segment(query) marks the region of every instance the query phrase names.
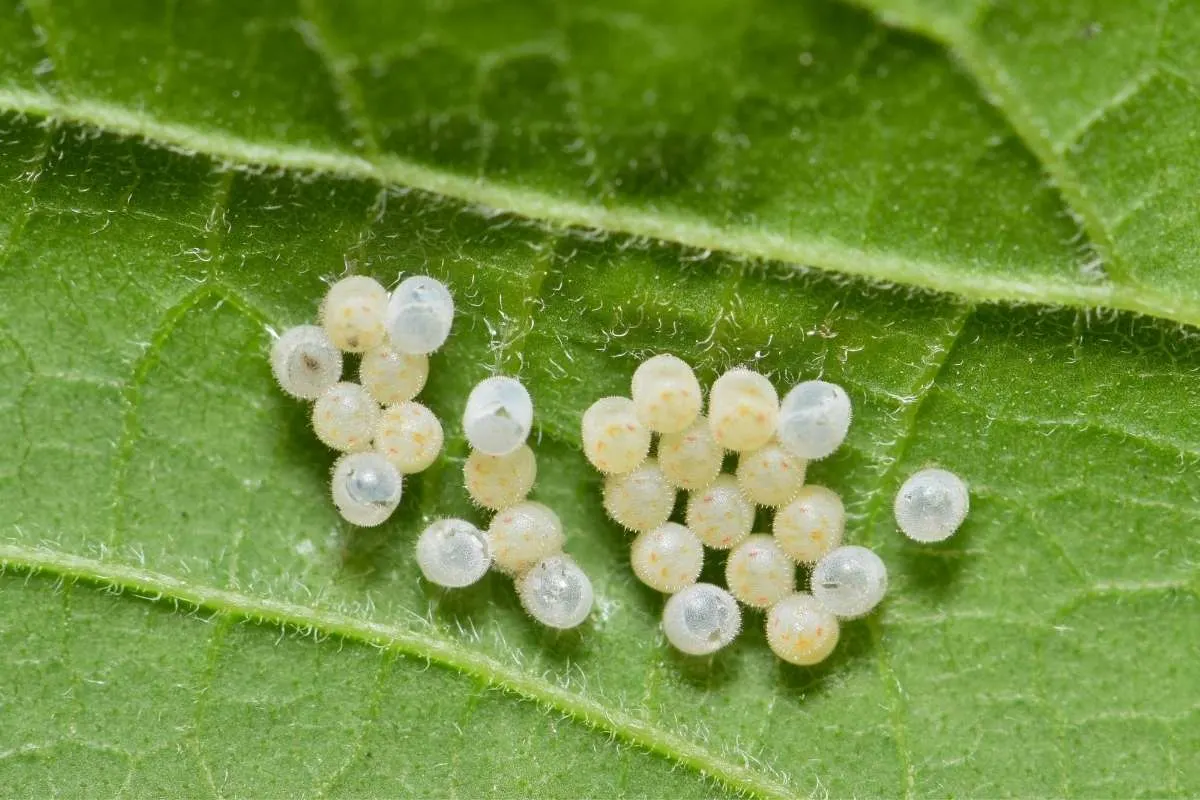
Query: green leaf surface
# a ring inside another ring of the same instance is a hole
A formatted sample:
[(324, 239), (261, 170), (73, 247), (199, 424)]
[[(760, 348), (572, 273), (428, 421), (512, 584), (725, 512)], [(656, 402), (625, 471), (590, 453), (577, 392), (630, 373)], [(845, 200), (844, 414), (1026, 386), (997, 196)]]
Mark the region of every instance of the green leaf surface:
[(1007, 118), (1061, 190), (1100, 254), (1105, 275), (1124, 286), (1172, 296), (1180, 318), (1198, 322), (1189, 308), (1197, 308), (1196, 252), (1200, 249), (1200, 207), (1195, 200), (1200, 174), (1200, 28), (1200, 4), (1171, 0), (1075, 0), (1061, 3), (1005, 2), (998, 0), (857, 0), (889, 20), (943, 41)]
[[(1199, 659), (1200, 351), (1200, 285), (1195, 269), (1193, 106), (1104, 104), (1116, 74), (1144, 50), (1135, 25), (1102, 20), (1100, 66), (1059, 65), (1052, 46), (1076, 20), (1126, 12), (1116, 3), (965, 5), (893, 1), (881, 11), (949, 44), (965, 73), (934, 44), (834, 2), (556, 3), (126, 3), (109, 7), (83, 1), (23, 4), (0, 16), (0, 448), (0, 770), (0, 793), (15, 796), (714, 796), (1193, 796), (1200, 793)], [(625, 392), (638, 358), (667, 348), (694, 362), (707, 382), (730, 364), (751, 363), (782, 385), (818, 374), (846, 385), (857, 408), (848, 446), (809, 474), (846, 497), (851, 540), (878, 548), (892, 572), (890, 599), (870, 620), (848, 623), (835, 656), (816, 670), (782, 666), (767, 650), (757, 614), (735, 646), (708, 661), (674, 655), (656, 628), (663, 599), (637, 583), (627, 565), (628, 538), (602, 515), (598, 481), (578, 451), (578, 415), (597, 396)], [(325, 494), (330, 456), (310, 434), (305, 408), (277, 392), (264, 359), (269, 331), (310, 319), (327, 280), (348, 269), (382, 278), (426, 270), (451, 282), (463, 313), (423, 396), (447, 424), (447, 457), (409, 483), (401, 512), (380, 530), (355, 530), (339, 522)], [(469, 386), (497, 369), (522, 375), (537, 400), (538, 497), (564, 516), (569, 546), (597, 587), (595, 619), (580, 633), (550, 634), (524, 617), (506, 579), (447, 594), (419, 582), (411, 544), (426, 519), (451, 512), (473, 517), (458, 472), (466, 451), (457, 422)], [(935, 461), (971, 482), (972, 517), (950, 543), (919, 548), (895, 533), (890, 498), (908, 472)], [(1184, 76), (1187, 49), (1163, 34), (1157, 59)], [(1173, 4), (1171, 32), (1184, 29), (1191, 6)]]
[(579, 5), (546, 0), (517, 4), (480, 0), (443, 6), (363, 0), (333, 4), (276, 2), (233, 10), (213, 1), (170, 5), (142, 0), (100, 10), (92, 2), (33, 2), (6, 22), (11, 42), (0, 109), (49, 116), (149, 138), (235, 163), (316, 169), (412, 186), (538, 218), (656, 237), (706, 249), (729, 250), (948, 291), (977, 300), (1018, 300), (1127, 308), (1194, 324), (1200, 321), (1200, 302), (1182, 261), (1194, 217), (1172, 221), (1173, 258), (1138, 259), (1138, 271), (1109, 264), (1104, 229), (1089, 230), (1092, 244), (1078, 237), (1073, 214), (1090, 229), (1090, 206), (1066, 209), (1012, 129), (931, 43), (881, 27), (864, 14), (825, 0), (753, 2), (612, 2)]

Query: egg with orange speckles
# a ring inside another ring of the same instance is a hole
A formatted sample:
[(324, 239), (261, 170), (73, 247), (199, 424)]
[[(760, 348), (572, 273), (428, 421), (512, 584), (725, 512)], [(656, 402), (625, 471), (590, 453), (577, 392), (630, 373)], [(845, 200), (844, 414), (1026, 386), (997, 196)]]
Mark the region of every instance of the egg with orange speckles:
[(795, 566), (771, 536), (763, 534), (756, 534), (748, 537), (730, 552), (726, 565), (726, 584), (729, 590), (740, 602), (755, 608), (768, 608), (795, 590)]
[(521, 502), (527, 497), (535, 482), (537, 473), (537, 460), (529, 445), (523, 445), (516, 450), (503, 456), (493, 456), (476, 450), (471, 452), (463, 466), (464, 482), (470, 496), (479, 505), (489, 509), (499, 511)]
[(709, 487), (690, 494), (685, 513), (686, 524), (705, 545), (718, 549), (729, 549), (744, 540), (750, 533), (754, 523), (755, 507), (742, 493), (733, 476), (721, 474)]
[(781, 659), (792, 664), (802, 666), (812, 666), (826, 659), (834, 651), (840, 636), (840, 626), (837, 618), (807, 593), (795, 593), (783, 599), (771, 607), (767, 613), (766, 632), (769, 648)]
[(632, 545), (630, 558), (633, 571), (642, 583), (658, 591), (670, 594), (677, 592), (697, 581), (703, 567), (704, 553), (702, 542), (685, 526), (670, 521), (656, 528), (640, 534)]
[(777, 510), (773, 522), (772, 532), (777, 542), (790, 557), (797, 562), (811, 564), (816, 562), (833, 549), (841, 545), (845, 528), (845, 510), (841, 498), (833, 491), (823, 486), (808, 485), (801, 488), (797, 495), (791, 502)]
[(588, 408), (583, 415), (581, 425), (581, 439), (585, 456), (594, 467), (605, 474), (625, 474), (639, 467), (647, 458), (651, 444), (651, 431), (638, 419), (632, 399), (614, 396), (599, 399)]
[(420, 472), (426, 469), (435, 461), (443, 446), (444, 436), (440, 422), (430, 409), (414, 401), (408, 401), (388, 406), (380, 416), (375, 435), (375, 446), (401, 473), (410, 474)]
[(323, 443), (332, 448), (344, 452), (356, 452), (366, 450), (370, 448), (381, 413), (378, 404), (359, 384), (341, 382), (333, 385), (317, 399), (312, 411), (312, 424), (314, 432)]
[(654, 529), (667, 521), (675, 504), (676, 490), (668, 481), (654, 459), (647, 459), (640, 467), (626, 474), (607, 476), (603, 491), (603, 506), (610, 519), (631, 531), (641, 532)]
[(659, 434), (676, 433), (685, 429), (694, 422), (700, 412), (703, 399), (700, 385), (691, 367), (681, 359), (669, 354), (661, 354), (646, 360), (634, 372), (631, 386), (633, 403), (638, 417), (646, 427)]
[(712, 484), (720, 474), (725, 451), (716, 443), (705, 416), (698, 416), (691, 426), (677, 433), (662, 435), (659, 440), (656, 457), (667, 479), (677, 488), (689, 491), (700, 490)]
[(779, 507), (791, 501), (799, 492), (805, 480), (807, 462), (791, 453), (776, 442), (771, 442), (761, 448), (740, 454), (736, 475), (740, 487), (745, 495), (756, 504), (769, 507)]
[(494, 565), (500, 570), (511, 575), (519, 575), (544, 558), (560, 552), (563, 548), (565, 537), (562, 523), (555, 512), (543, 504), (532, 501), (524, 501), (496, 514), (487, 530), (489, 543)]
[(341, 350), (354, 353), (362, 353), (380, 346), (386, 340), (385, 317), (389, 296), (385, 288), (372, 278), (364, 276), (348, 276), (332, 285), (322, 301), (319, 311), (319, 317), (322, 325), (335, 345)]
[(741, 452), (757, 449), (767, 444), (775, 434), (779, 411), (779, 401), (777, 391), (765, 376), (745, 368), (735, 368), (726, 372), (716, 380), (710, 390), (708, 419), (715, 441), (725, 449)]

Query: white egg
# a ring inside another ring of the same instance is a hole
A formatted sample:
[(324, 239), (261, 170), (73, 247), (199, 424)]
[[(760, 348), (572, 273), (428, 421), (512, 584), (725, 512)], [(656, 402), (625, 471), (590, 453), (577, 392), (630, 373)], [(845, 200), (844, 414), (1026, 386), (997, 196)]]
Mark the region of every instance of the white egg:
[(426, 355), (398, 353), (385, 345), (369, 351), (363, 356), (359, 370), (360, 383), (380, 404), (387, 405), (412, 400), (421, 392), (425, 385), (429, 374), (429, 360)]
[(386, 329), (392, 348), (398, 352), (412, 354), (429, 354), (439, 349), (447, 339), (452, 326), (455, 312), (453, 298), (447, 287), (439, 281), (428, 276), (413, 276), (401, 282), (392, 293), (386, 312)]
[(360, 385), (346, 382), (341, 382), (333, 385), (317, 399), (312, 412), (312, 424), (314, 432), (323, 443), (332, 448), (344, 452), (356, 452), (370, 448), (381, 413), (378, 404)]
[(748, 537), (731, 551), (726, 564), (726, 583), (731, 594), (742, 603), (757, 608), (767, 608), (795, 591), (795, 566), (771, 536), (757, 533)]
[(384, 322), (388, 301), (388, 294), (385, 288), (374, 279), (364, 276), (351, 276), (340, 280), (331, 286), (320, 305), (319, 316), (322, 325), (335, 345), (343, 351), (361, 353), (382, 345), (387, 337)]
[(585, 621), (591, 610), (594, 598), (592, 585), (587, 576), (571, 558), (564, 554), (556, 554), (543, 559), (521, 575), (517, 581), (519, 599), (525, 610), (537, 621), (546, 626), (559, 629), (567, 629), (576, 627)]
[(676, 489), (668, 482), (654, 459), (647, 459), (641, 466), (629, 473), (607, 476), (603, 491), (603, 506), (611, 519), (629, 530), (640, 532), (654, 529), (667, 521), (673, 509), (676, 496)]
[(745, 495), (756, 504), (769, 507), (778, 507), (786, 504), (796, 496), (804, 484), (807, 462), (794, 455), (774, 441), (756, 450), (740, 453), (736, 475), (740, 487)]
[(425, 578), (434, 584), (448, 588), (460, 588), (474, 584), (483, 578), (491, 564), (490, 548), (486, 534), (470, 522), (454, 518), (438, 519), (426, 527), (416, 542), (416, 560)]
[(497, 513), (493, 518), (487, 532), (493, 561), (497, 568), (511, 575), (519, 575), (544, 558), (562, 551), (565, 540), (562, 524), (557, 515), (545, 505), (532, 501), (524, 501)]
[(537, 464), (535, 455), (527, 444), (504, 456), (494, 456), (472, 450), (464, 465), (464, 483), (472, 499), (481, 506), (497, 511), (507, 508), (524, 500), (532, 489), (537, 476)]
[(784, 551), (797, 562), (811, 564), (816, 562), (833, 549), (841, 545), (845, 527), (845, 513), (843, 503), (837, 494), (825, 487), (814, 485), (809, 485), (802, 488), (794, 500), (776, 511), (773, 523), (773, 535)]
[(507, 455), (524, 444), (532, 428), (533, 410), (532, 399), (523, 385), (513, 377), (495, 376), (482, 381), (474, 387), (468, 397), (463, 417), (463, 427), (466, 437), (473, 448), (489, 455)]
[(669, 642), (678, 650), (688, 655), (708, 655), (726, 646), (735, 639), (741, 628), (741, 611), (735, 599), (729, 592), (715, 585), (704, 583), (697, 583), (686, 587), (669, 598), (664, 608), (662, 620), (662, 628)]
[(885, 565), (875, 553), (864, 547), (851, 545), (836, 548), (816, 563), (811, 576), (811, 586), (813, 595), (822, 606), (837, 617), (849, 619), (863, 616), (871, 612), (885, 596), (887, 587), (887, 573)]
[(739, 452), (757, 449), (767, 444), (774, 437), (779, 411), (779, 402), (777, 392), (765, 376), (744, 368), (735, 368), (726, 372), (715, 381), (710, 391), (708, 420), (715, 440), (723, 448)]
[(706, 418), (700, 415), (689, 427), (679, 433), (665, 434), (660, 437), (657, 449), (657, 459), (663, 472), (671, 483), (678, 488), (693, 491), (705, 488), (718, 478), (720, 473), (725, 452), (715, 440)]
[(799, 383), (784, 397), (779, 411), (777, 436), (781, 444), (800, 458), (811, 460), (822, 459), (833, 453), (845, 440), (852, 418), (851, 400), (841, 386), (823, 381), (814, 380)]
[(582, 418), (582, 443), (585, 455), (598, 470), (607, 474), (620, 474), (632, 471), (644, 462), (648, 456), (651, 443), (651, 431), (638, 419), (633, 401), (622, 397), (604, 397), (592, 404), (585, 412)]
[(794, 665), (809, 666), (819, 663), (831, 654), (839, 640), (840, 630), (838, 619), (807, 593), (797, 593), (782, 599), (768, 610), (766, 624), (766, 634), (769, 647), (781, 659)]
[(334, 504), (342, 517), (353, 525), (368, 527), (379, 525), (388, 519), (399, 504), (402, 494), (402, 475), (379, 454), (372, 452), (359, 452), (344, 455), (337, 460), (332, 471), (331, 492)]
[(744, 540), (750, 533), (754, 523), (755, 507), (742, 493), (733, 476), (721, 475), (710, 486), (689, 495), (685, 516), (687, 525), (705, 545), (718, 549), (729, 549)]
[(635, 370), (632, 380), (632, 399), (638, 417), (644, 425), (654, 432), (663, 434), (680, 432), (690, 426), (699, 414), (702, 406), (702, 392), (701, 387), (691, 367), (681, 359), (669, 354), (661, 354), (646, 360)]
[(961, 525), (969, 510), (969, 493), (966, 485), (957, 475), (942, 469), (931, 468), (919, 471), (906, 480), (897, 494), (894, 503), (894, 514), (898, 525), (904, 534), (915, 541), (926, 543), (942, 541), (950, 537)]
[(287, 394), (298, 399), (314, 400), (337, 383), (341, 376), (343, 365), (343, 356), (322, 327), (311, 325), (302, 325), (288, 329), (272, 343), (270, 358), (272, 372), (281, 389)]
[(377, 424), (375, 436), (375, 449), (384, 455), (401, 473), (410, 474), (423, 471), (433, 464), (441, 451), (444, 439), (443, 429), (440, 422), (430, 409), (415, 401), (407, 401), (388, 406), (382, 413)]
[(641, 582), (658, 591), (670, 594), (677, 592), (697, 581), (703, 567), (704, 553), (702, 543), (686, 526), (671, 522), (667, 522), (654, 529), (639, 534), (631, 547), (631, 563), (634, 572)]

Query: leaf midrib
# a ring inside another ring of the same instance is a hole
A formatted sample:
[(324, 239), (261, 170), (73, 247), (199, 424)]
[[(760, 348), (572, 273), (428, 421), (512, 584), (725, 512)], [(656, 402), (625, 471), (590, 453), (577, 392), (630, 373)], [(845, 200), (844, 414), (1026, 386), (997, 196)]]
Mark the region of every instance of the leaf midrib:
[(0, 544), (0, 563), (6, 569), (51, 575), (60, 579), (90, 583), (156, 603), (170, 603), (256, 624), (272, 624), (380, 647), (402, 655), (424, 659), (560, 712), (590, 727), (597, 728), (710, 777), (735, 791), (765, 798), (790, 798), (796, 794), (793, 788), (645, 720), (528, 673), (522, 672), (456, 641), (409, 628), (368, 621), (334, 611), (259, 597), (194, 583), (155, 571), (78, 556), (50, 548)]
[[(401, 185), (558, 226), (577, 227), (652, 238), (697, 249), (786, 263), (801, 271), (809, 267), (958, 296), (970, 302), (1016, 302), (1086, 308), (1105, 307), (1129, 311), (1200, 327), (1200, 303), (1149, 288), (1116, 284), (1092, 285), (1042, 277), (1033, 280), (984, 275), (949, 264), (915, 260), (820, 239), (803, 239), (764, 232), (722, 228), (702, 218), (678, 213), (648, 212), (561, 199), (541, 191), (441, 171), (391, 154), (363, 155), (287, 144), (257, 142), (223, 132), (161, 120), (149, 113), (86, 98), (61, 99), (48, 92), (0, 87), (0, 111), (42, 118), (98, 129), (117, 136), (138, 138), (173, 151), (205, 157), (230, 168), (253, 170), (268, 168), (322, 174), (349, 180), (365, 180), (384, 186)], [(1082, 212), (1090, 236), (1102, 249), (1109, 238), (1098, 216)], [(1066, 198), (1077, 206), (1089, 207), (1080, 191)], [(1047, 148), (1032, 148), (1046, 166)], [(1019, 131), (1029, 145), (1027, 132)]]
[[(1012, 76), (973, 31), (989, 8), (989, 4), (980, 4), (966, 18), (951, 22), (914, 9), (905, 13), (884, 13), (870, 0), (848, 0), (853, 4), (878, 17), (885, 23), (931, 40), (946, 50), (979, 87), (985, 99), (997, 108), (1021, 141), (1035, 157), (1068, 207), (1078, 218), (1080, 226), (1106, 266), (1110, 279), (1122, 279), (1128, 277), (1129, 267), (1119, 253), (1113, 236), (1121, 221), (1108, 219), (1089, 194), (1088, 188), (1068, 161), (1069, 152), (1086, 130), (1086, 125), (1076, 130), (1069, 136), (1056, 142), (1040, 122), (1037, 114), (1028, 104)], [(1126, 309), (1163, 317), (1192, 325), (1196, 324), (1195, 309), (1179, 308), (1180, 314), (1174, 315), (1131, 306)], [(1125, 290), (1134, 295), (1151, 296), (1142, 288)], [(1178, 305), (1165, 296), (1156, 301), (1167, 306)]]

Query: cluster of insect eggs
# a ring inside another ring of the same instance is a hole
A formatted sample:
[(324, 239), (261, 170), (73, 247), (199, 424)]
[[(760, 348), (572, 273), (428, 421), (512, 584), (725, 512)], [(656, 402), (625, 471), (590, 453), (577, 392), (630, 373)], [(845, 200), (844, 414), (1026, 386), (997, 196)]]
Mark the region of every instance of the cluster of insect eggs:
[(451, 589), (477, 582), (491, 566), (514, 579), (520, 602), (531, 617), (550, 628), (567, 629), (582, 624), (591, 611), (595, 596), (589, 579), (576, 562), (563, 552), (565, 541), (564, 527), (555, 512), (544, 504), (527, 499), (537, 477), (536, 457), (527, 443), (533, 420), (533, 402), (526, 388), (512, 377), (498, 376), (482, 380), (468, 396), (462, 422), (464, 433), (472, 449), (463, 467), (465, 485), (471, 498), (480, 506), (495, 513), (485, 531), (461, 519), (441, 519), (428, 526), (417, 541), (417, 562), (428, 581)]
[[(645, 361), (634, 374), (630, 396), (598, 400), (583, 416), (582, 436), (585, 455), (606, 477), (603, 505), (611, 518), (639, 535), (632, 548), (634, 571), (644, 583), (671, 596), (663, 615), (664, 632), (677, 648), (697, 654), (716, 651), (736, 637), (742, 620), (738, 602), (768, 610), (767, 637), (777, 655), (795, 663), (816, 663), (837, 643), (837, 618), (861, 616), (878, 604), (886, 588), (886, 572), (878, 558), (862, 548), (838, 548), (845, 522), (839, 497), (824, 487), (804, 485), (806, 462), (829, 455), (844, 441), (851, 419), (850, 401), (841, 387), (820, 381), (801, 382), (781, 400), (767, 378), (744, 368), (729, 370), (712, 385), (706, 418), (701, 387), (689, 365), (676, 357), (664, 354)], [(352, 524), (371, 527), (387, 520), (400, 503), (404, 475), (423, 471), (437, 459), (445, 439), (440, 421), (416, 398), (429, 376), (429, 356), (447, 340), (454, 318), (454, 302), (446, 286), (427, 276), (410, 277), (390, 293), (370, 277), (352, 276), (332, 285), (320, 306), (320, 325), (295, 326), (276, 339), (270, 356), (273, 373), (286, 394), (313, 402), (312, 426), (320, 441), (343, 454), (332, 469), (331, 494), (339, 513)], [(472, 448), (463, 471), (468, 492), (479, 505), (496, 513), (486, 532), (461, 519), (438, 520), (427, 528), (417, 543), (417, 560), (429, 581), (448, 588), (471, 585), (492, 566), (515, 577), (522, 602), (531, 615), (553, 628), (578, 626), (590, 611), (594, 594), (585, 573), (562, 551), (562, 525), (552, 510), (526, 499), (536, 478), (536, 459), (526, 443), (532, 425), (533, 401), (517, 380), (500, 376), (481, 381), (467, 399), (462, 428)], [(950, 472), (925, 469), (908, 480), (896, 497), (895, 514), (902, 531), (917, 541), (938, 541), (951, 535), (967, 514), (966, 485)], [(729, 589), (698, 583), (705, 546), (731, 550), (725, 571)], [(756, 504), (777, 509), (772, 535), (751, 535)], [(814, 564), (811, 596), (795, 592), (794, 563)], [(689, 492), (685, 526), (669, 522), (677, 489)], [(342, 381), (343, 353), (360, 354), (359, 383)], [(720, 474), (726, 450), (740, 454), (735, 476)], [(656, 458), (648, 457), (657, 434)]]
[[(741, 630), (741, 604), (766, 611), (767, 642), (779, 657), (794, 664), (815, 664), (828, 656), (838, 641), (840, 620), (865, 616), (881, 601), (886, 591), (887, 571), (879, 557), (866, 548), (842, 545), (846, 515), (839, 495), (824, 487), (804, 484), (807, 462), (830, 456), (846, 439), (852, 416), (850, 399), (840, 386), (822, 381), (802, 381), (781, 400), (767, 377), (741, 367), (725, 372), (711, 387), (705, 416), (701, 385), (689, 365), (673, 355), (657, 355), (642, 363), (633, 374), (630, 396), (598, 399), (582, 416), (581, 434), (585, 456), (605, 477), (603, 500), (607, 516), (637, 535), (631, 547), (632, 570), (642, 583), (669, 596), (661, 623), (669, 643), (685, 653), (705, 656), (729, 644)], [(965, 514), (965, 486), (947, 503), (916, 476), (897, 497), (896, 515), (904, 531), (955, 528)], [(700, 582), (705, 547), (729, 551), (725, 573), (727, 588)], [(753, 534), (757, 505), (775, 510), (771, 534)], [(811, 593), (796, 591), (796, 565), (812, 568)], [(689, 493), (683, 524), (669, 521), (679, 490)], [(723, 458), (730, 450), (739, 456), (735, 474), (722, 474)], [(945, 519), (931, 524), (930, 515), (935, 508)]]
[(461, 588), (477, 583), (492, 567), (513, 577), (521, 604), (534, 619), (548, 627), (566, 629), (583, 624), (593, 606), (593, 589), (587, 575), (562, 549), (564, 538), (562, 524), (552, 510), (540, 503), (523, 501), (496, 515), (485, 532), (466, 520), (451, 518), (438, 520), (427, 526), (418, 539), (416, 549), (417, 563), (426, 579), (436, 585), (448, 588)]
[[(400, 503), (404, 475), (425, 471), (441, 453), (444, 439), (442, 425), (430, 409), (415, 401), (429, 377), (429, 356), (447, 341), (454, 319), (454, 301), (446, 285), (426, 276), (407, 278), (391, 293), (371, 277), (351, 276), (332, 285), (321, 304), (318, 325), (302, 325), (286, 331), (273, 343), (270, 366), (286, 394), (314, 402), (311, 425), (321, 442), (343, 453), (332, 470), (331, 495), (341, 516), (355, 526), (376, 526), (387, 520)], [(580, 624), (590, 611), (594, 597), (588, 577), (562, 550), (564, 538), (561, 521), (548, 506), (526, 500), (536, 478), (536, 458), (526, 443), (532, 427), (533, 405), (527, 389), (516, 379), (499, 376), (481, 381), (468, 396), (462, 424), (472, 450), (464, 468), (464, 481), (471, 497), (483, 508), (496, 512), (486, 532), (462, 519), (439, 519), (425, 528), (416, 544), (416, 561), (429, 582), (448, 588), (462, 588), (478, 581), (493, 567), (514, 577), (522, 604), (534, 618), (552, 627), (567, 628)], [(360, 354), (359, 383), (342, 382), (343, 353)]]
[[(350, 276), (331, 285), (319, 306), (319, 325), (300, 325), (287, 330), (273, 342), (270, 357), (272, 372), (284, 392), (298, 399), (313, 401), (311, 420), (314, 433), (326, 445), (342, 454), (333, 467), (330, 487), (334, 504), (343, 519), (357, 526), (376, 526), (387, 520), (398, 506), (403, 492), (403, 476), (428, 469), (440, 453), (444, 439), (442, 425), (430, 409), (415, 400), (425, 386), (429, 372), (429, 355), (439, 349), (448, 338), (454, 317), (454, 302), (445, 285), (427, 276), (409, 277), (389, 293), (379, 282), (367, 276)], [(358, 382), (342, 381), (344, 353), (360, 355)]]

